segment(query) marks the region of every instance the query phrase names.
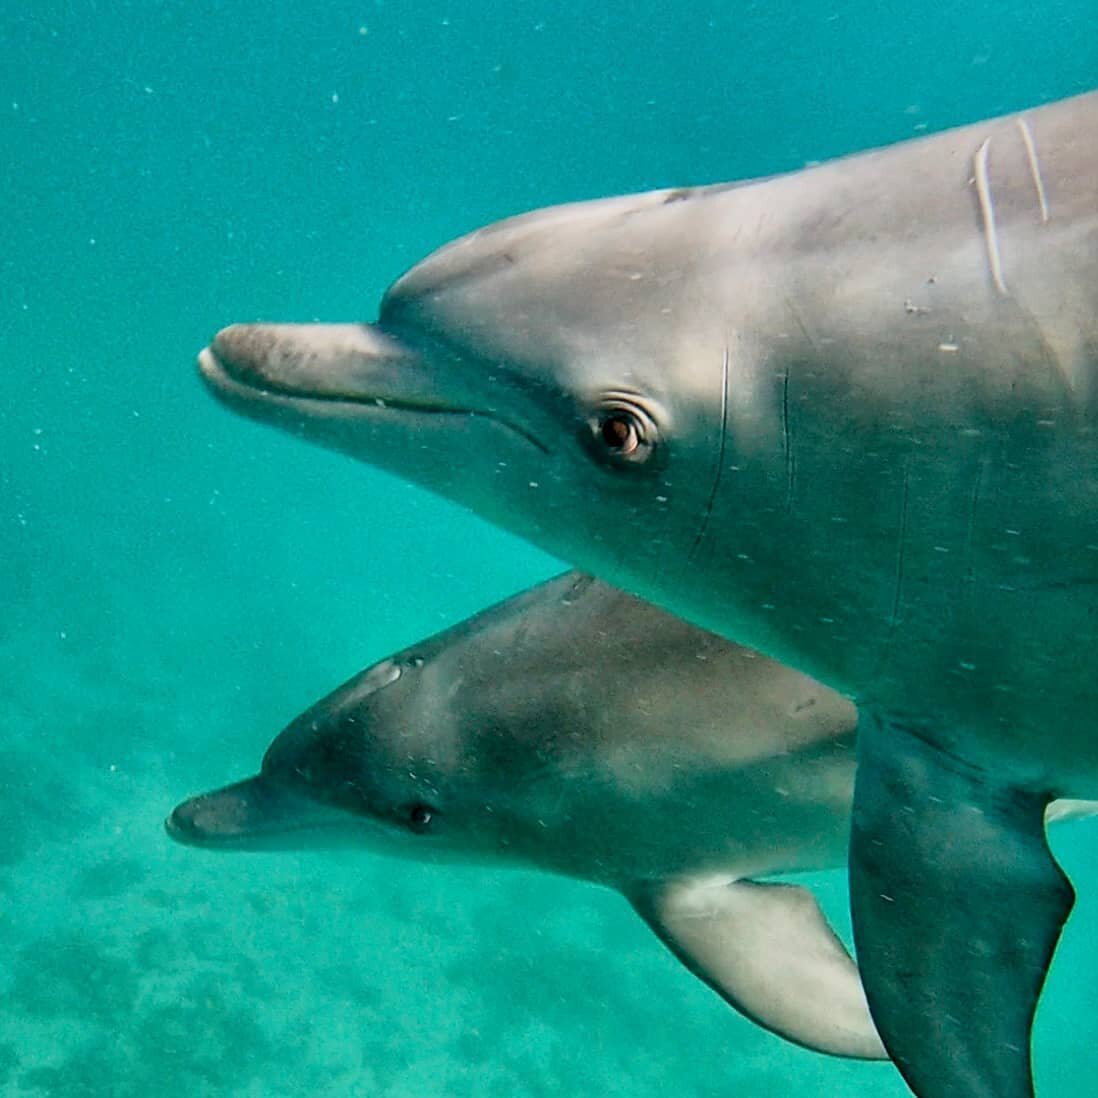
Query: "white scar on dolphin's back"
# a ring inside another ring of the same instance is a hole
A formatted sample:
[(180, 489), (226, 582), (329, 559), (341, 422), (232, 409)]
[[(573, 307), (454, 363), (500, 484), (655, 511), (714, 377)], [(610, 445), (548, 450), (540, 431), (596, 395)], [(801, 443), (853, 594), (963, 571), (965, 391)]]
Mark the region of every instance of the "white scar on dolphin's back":
[(984, 230), (989, 266), (993, 282), (998, 292), (1004, 295), (1009, 293), (1003, 276), (998, 234), (995, 217), (994, 204), (988, 177), (988, 158), (991, 140), (987, 138), (980, 146), (976, 154), (974, 164), (975, 182)]
[[(991, 277), (997, 291), (1004, 296), (1010, 293), (1003, 274), (1002, 257), (993, 195), (989, 175), (989, 157), (992, 138), (988, 137), (981, 143), (974, 157), (974, 182), (978, 198)], [(1050, 211), (1035, 141), (1030, 127), (1025, 118), (1020, 117), (1015, 122), (1025, 148), (1027, 162), (1038, 200), (1041, 223), (1047, 223), (1050, 219)]]
[(1048, 223), (1050, 216), (1046, 193), (1042, 177), (1036, 148), (1032, 133), (1027, 121), (1023, 118), (1018, 118), (1017, 125), (1025, 144), (1031, 172), (1038, 197), (1042, 223)]

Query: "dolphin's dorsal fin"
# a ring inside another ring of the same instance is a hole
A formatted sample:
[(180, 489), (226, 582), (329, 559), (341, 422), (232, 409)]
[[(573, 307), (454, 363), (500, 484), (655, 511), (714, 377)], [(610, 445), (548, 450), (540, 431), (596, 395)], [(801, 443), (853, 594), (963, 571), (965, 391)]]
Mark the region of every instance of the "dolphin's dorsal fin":
[(636, 910), (683, 963), (746, 1017), (794, 1043), (831, 1055), (868, 1059), (887, 1059), (868, 1010), (857, 968), (808, 890), (790, 885), (708, 877), (680, 879), (641, 887), (628, 896)]

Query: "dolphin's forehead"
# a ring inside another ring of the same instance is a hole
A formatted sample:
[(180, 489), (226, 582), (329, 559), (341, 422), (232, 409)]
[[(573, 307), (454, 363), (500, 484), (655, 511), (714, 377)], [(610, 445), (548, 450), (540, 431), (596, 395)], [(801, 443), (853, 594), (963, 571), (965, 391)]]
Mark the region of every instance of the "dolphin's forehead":
[(430, 353), (432, 347), (464, 363), (463, 372), (476, 361), (476, 375), (501, 390), (504, 375), (521, 390), (568, 392), (582, 403), (606, 388), (624, 387), (670, 404), (708, 403), (719, 380), (726, 346), (737, 337), (719, 301), (737, 267), (720, 241), (730, 232), (727, 186), (688, 190), (666, 190), (552, 208), (499, 222), (446, 246), (411, 269), (390, 288), (382, 303), (380, 325)]
[(540, 342), (556, 336), (596, 338), (605, 345), (607, 335), (628, 339), (630, 332), (640, 332), (647, 341), (670, 329), (683, 313), (703, 302), (709, 272), (727, 260), (729, 231), (738, 237), (737, 248), (747, 243), (734, 215), (738, 187), (721, 186), (663, 190), (552, 207), (500, 221), (452, 242), (421, 261), (393, 284), (381, 303), (381, 324), (402, 328), (408, 324), (448, 338), (460, 333), (473, 339), (524, 332)]
[(551, 259), (561, 266), (580, 263), (594, 236), (603, 237), (610, 232), (620, 232), (634, 216), (679, 201), (678, 196), (696, 192), (661, 190), (637, 194), (558, 205), (506, 218), (454, 240), (419, 262), (392, 285), (382, 302), (382, 313), (405, 307), (414, 301), (456, 291), (464, 285), (518, 265), (536, 255), (546, 265)]

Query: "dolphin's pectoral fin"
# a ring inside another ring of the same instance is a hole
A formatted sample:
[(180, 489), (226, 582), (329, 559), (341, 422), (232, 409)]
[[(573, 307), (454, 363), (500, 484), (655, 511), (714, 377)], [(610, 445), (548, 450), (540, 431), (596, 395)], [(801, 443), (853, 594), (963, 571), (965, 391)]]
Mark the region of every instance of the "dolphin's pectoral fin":
[(790, 1041), (826, 1054), (867, 1059), (887, 1058), (870, 1016), (855, 964), (827, 922), (811, 893), (797, 886), (706, 878), (679, 880), (660, 886), (649, 886), (629, 896), (636, 910), (687, 968), (717, 991), (729, 1004), (755, 1022)]
[(927, 744), (911, 731), (863, 712), (858, 731), (859, 766), (856, 782), (850, 863), (851, 898), (858, 959), (875, 1019), (890, 1053), (914, 1092), (924, 1098), (1029, 1098), (1033, 1095), (1029, 1035), (1037, 1002), (1056, 943), (1073, 901), (1073, 891), (1046, 846), (1043, 817), (1048, 798), (995, 785), (987, 775)]
[(1045, 824), (1078, 820), (1092, 817), (1098, 814), (1098, 801), (1071, 799), (1060, 799), (1049, 804), (1045, 813)]

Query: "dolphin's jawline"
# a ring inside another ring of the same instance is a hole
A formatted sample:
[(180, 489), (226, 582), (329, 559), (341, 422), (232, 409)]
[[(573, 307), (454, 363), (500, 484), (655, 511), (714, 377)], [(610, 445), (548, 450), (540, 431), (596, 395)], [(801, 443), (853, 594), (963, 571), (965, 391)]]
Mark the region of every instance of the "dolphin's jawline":
[(241, 398), (301, 407), (324, 405), (351, 408), (367, 412), (386, 411), (431, 416), (454, 416), (473, 417), (490, 420), (520, 437), (545, 455), (551, 453), (550, 448), (528, 430), (490, 412), (459, 406), (434, 405), (413, 400), (385, 398), (344, 392), (323, 393), (304, 389), (299, 389), (264, 378), (265, 385), (256, 385), (245, 375), (234, 370), (231, 362), (218, 355), (212, 347), (206, 347), (199, 353), (198, 362), (202, 377), (218, 394), (229, 393)]
[[(267, 839), (276, 840), (284, 836), (305, 832), (310, 833), (341, 830), (345, 823), (341, 820), (313, 821), (282, 825), (269, 829), (255, 829), (232, 833), (225, 831), (204, 831), (199, 837), (177, 824), (173, 823), (172, 816), (165, 818), (165, 830), (171, 838), (185, 845), (200, 849), (217, 850), (221, 849), (260, 853), (267, 852), (262, 847), (253, 845)], [(272, 848), (271, 852), (278, 852)]]

